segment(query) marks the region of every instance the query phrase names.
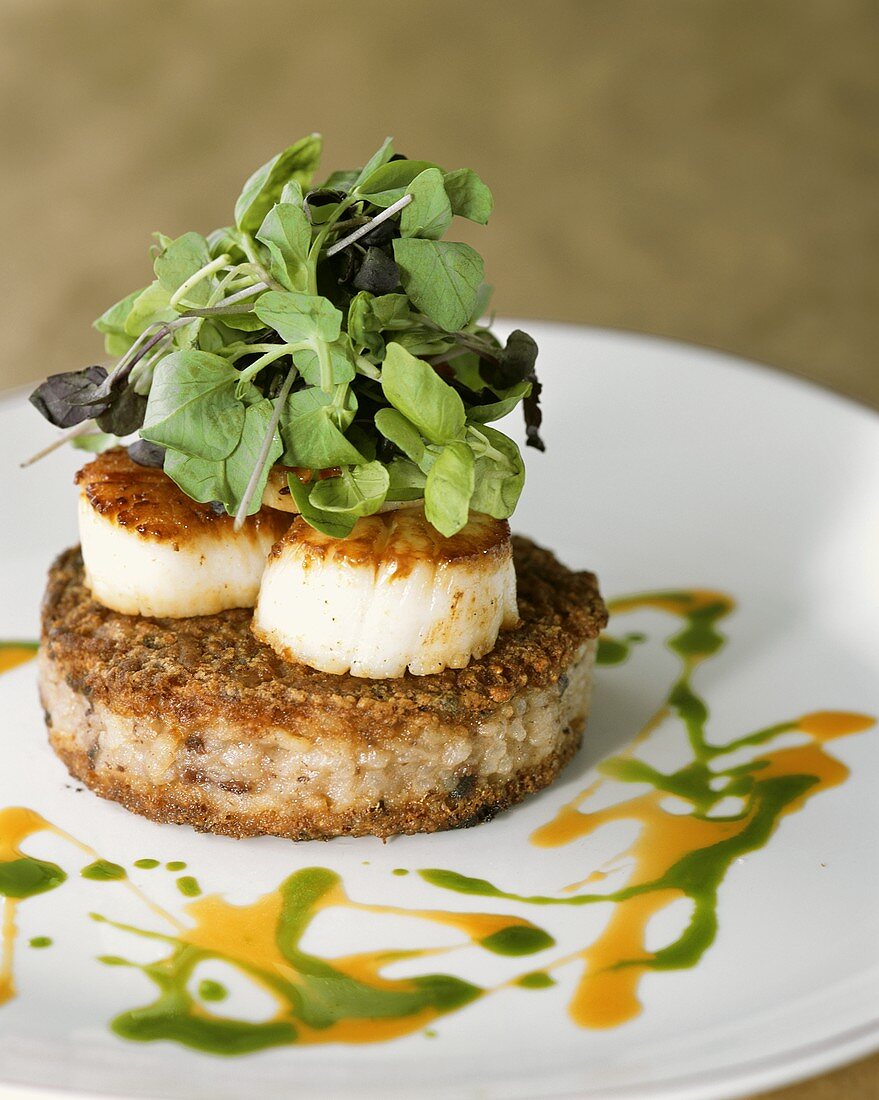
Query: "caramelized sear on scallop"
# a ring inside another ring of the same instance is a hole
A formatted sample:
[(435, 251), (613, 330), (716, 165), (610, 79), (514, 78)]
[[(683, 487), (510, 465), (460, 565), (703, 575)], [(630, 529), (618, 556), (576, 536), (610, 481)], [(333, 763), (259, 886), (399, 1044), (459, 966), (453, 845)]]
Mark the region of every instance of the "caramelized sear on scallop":
[(233, 531), (233, 518), (209, 505), (189, 499), (161, 469), (137, 465), (122, 447), (105, 452), (80, 470), (75, 479), (79, 489), (79, 529), (88, 586), (96, 599), (110, 609), (126, 614), (178, 618), (214, 614), (225, 609), (254, 606), (269, 550), (290, 525), (290, 515), (267, 508), (248, 518), (239, 532)]

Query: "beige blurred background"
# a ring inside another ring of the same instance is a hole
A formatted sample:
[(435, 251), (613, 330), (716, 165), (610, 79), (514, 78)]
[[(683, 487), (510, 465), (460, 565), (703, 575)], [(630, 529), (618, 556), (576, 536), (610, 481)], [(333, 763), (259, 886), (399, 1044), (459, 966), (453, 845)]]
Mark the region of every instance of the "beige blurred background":
[[(327, 170), (362, 162), (388, 133), (406, 154), (479, 170), (495, 191), (496, 211), (487, 230), (472, 226), (466, 235), (484, 254), (498, 312), (637, 330), (717, 347), (785, 368), (879, 407), (879, 170), (879, 5), (872, 0), (455, 0), (331, 3), (267, 0), (116, 0), (0, 0), (0, 197), (2, 201), (4, 338), (0, 358), (0, 387), (99, 361), (103, 350), (90, 321), (125, 292), (149, 281), (148, 235), (158, 228), (171, 235), (227, 223), (240, 186), (254, 166), (311, 129), (325, 132)], [(782, 1093), (791, 1100), (879, 1097), (879, 1059)]]
[(492, 0), (323, 3), (207, 0), (128, 2), (0, 0), (0, 195), (3, 205), (5, 335), (0, 356), (0, 386), (95, 362), (103, 352), (90, 320), (125, 292), (148, 281), (148, 234), (224, 225), (244, 177), (272, 153), (312, 128), (325, 132), (327, 169), (362, 161), (389, 132), (406, 154), (478, 169), (495, 191), (496, 210), (489, 227), (467, 234), (485, 254), (498, 312), (639, 330), (730, 350), (804, 375), (879, 405), (879, 206), (876, 187), (879, 156), (879, 5), (873, 0)]

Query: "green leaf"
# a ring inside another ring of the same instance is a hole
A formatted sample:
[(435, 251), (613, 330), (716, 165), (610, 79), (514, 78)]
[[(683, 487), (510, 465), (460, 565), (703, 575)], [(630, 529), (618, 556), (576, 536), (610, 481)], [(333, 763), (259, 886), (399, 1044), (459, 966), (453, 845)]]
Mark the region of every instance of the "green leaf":
[[(156, 256), (154, 263), (154, 271), (161, 286), (171, 295), (190, 277), (211, 261), (210, 252), (207, 240), (198, 233), (190, 232), (167, 243)], [(211, 293), (213, 279), (205, 278), (193, 286), (186, 294), (187, 302), (197, 306), (205, 306)]]
[(402, 285), (415, 306), (431, 320), (447, 332), (456, 332), (469, 320), (476, 302), (478, 289), (483, 280), (484, 266), (482, 259), (474, 249), (463, 243), (410, 238), (401, 238), (393, 241), (394, 255), (401, 272)]
[[(493, 288), (490, 284), (483, 282), (478, 289), (476, 301), (470, 319), (469, 324), (474, 325), (486, 314), (492, 297)], [(481, 335), (490, 334), (487, 329), (483, 329)]]
[[(354, 353), (349, 336), (343, 332), (338, 339), (330, 343), (325, 343), (326, 353), (330, 363), (332, 384), (336, 385), (350, 381), (354, 378), (356, 373)], [(318, 351), (312, 347), (305, 347), (292, 352), (293, 360), (303, 378), (311, 385), (317, 386), (321, 385), (321, 371)]]
[(530, 394), (532, 387), (531, 382), (521, 382), (500, 393), (497, 401), (486, 404), (470, 406), (467, 411), (468, 421), (483, 424), (498, 420), (509, 414), (526, 397)]
[(270, 275), (289, 290), (304, 292), (308, 285), (308, 253), (311, 241), (311, 227), (301, 206), (279, 203), (270, 209), (256, 234), (257, 239), (267, 246), (270, 254)]
[(215, 259), (224, 254), (229, 254), (230, 262), (235, 264), (247, 261), (247, 256), (242, 246), (242, 234), (233, 227), (226, 226), (215, 230), (209, 233), (206, 239), (211, 259)]
[(166, 453), (164, 463), (164, 471), (190, 499), (203, 503), (208, 503), (214, 500), (222, 501), (229, 511), (231, 496), (225, 474), (225, 460), (207, 460), (189, 456), (177, 451), (169, 449)]
[(355, 367), (356, 373), (362, 375), (371, 380), (380, 381), (381, 373), (379, 368), (363, 354), (356, 354), (355, 359)]
[(418, 430), (404, 415), (393, 408), (384, 408), (377, 411), (375, 415), (375, 424), (382, 435), (400, 449), (411, 461), (420, 466), (424, 459), (425, 447), (422, 437)]
[(93, 327), (103, 334), (124, 334), (124, 325), (134, 303), (143, 291), (135, 290), (115, 303), (93, 322)]
[(230, 340), (226, 339), (217, 319), (211, 318), (204, 318), (198, 333), (198, 346), (200, 350), (212, 353), (218, 353), (225, 349), (227, 343), (234, 339), (234, 335), (229, 332)]
[[(381, 146), (369, 159), (353, 181), (353, 187), (357, 188), (363, 183), (379, 168), (388, 162), (394, 154), (392, 139), (388, 136)], [(327, 186), (331, 186), (328, 182)]]
[(253, 332), (261, 330), (267, 327), (253, 311), (245, 313), (230, 315), (222, 315), (222, 322), (230, 329), (238, 331)]
[[(200, 343), (201, 331), (204, 325), (204, 318), (197, 318), (188, 324), (176, 328), (173, 333), (172, 340), (172, 346), (178, 350), (188, 350)], [(210, 347), (203, 347), (202, 350), (210, 350)], [(210, 343), (210, 337), (207, 342)]]
[(442, 444), (452, 440), (462, 432), (465, 419), (464, 405), (459, 394), (440, 378), (429, 364), (413, 356), (396, 341), (388, 345), (382, 371), (382, 388), (388, 402), (412, 422), (421, 434), (433, 443)]
[(399, 501), (416, 500), (423, 497), (426, 480), (426, 475), (414, 462), (404, 458), (394, 458), (388, 466), (389, 484), (387, 499), (391, 501)]
[[(232, 497), (228, 507), (230, 514), (235, 512), (245, 493), (265, 439), (274, 413), (274, 401), (264, 398), (246, 407), (244, 425), (239, 443), (226, 460), (226, 474)], [(262, 505), (262, 498), (270, 470), (283, 451), (283, 444), (277, 427), (273, 434), (270, 448), (266, 457), (247, 510), (248, 515), (258, 512)]]
[(326, 394), (315, 386), (291, 393), (281, 414), (281, 433), (285, 446), (282, 461), (284, 465), (305, 467), (312, 469), (324, 469), (336, 466), (364, 464), (364, 457), (343, 434), (353, 419), (357, 403), (350, 393), (343, 408), (333, 404), (333, 395)]
[(444, 186), (443, 176), (438, 168), (430, 168), (419, 174), (409, 186), (408, 191), (412, 196), (412, 201), (401, 212), (400, 230), (403, 237), (417, 237), (437, 240), (442, 237), (452, 220), (452, 208)]
[(468, 351), (463, 354), (457, 355), (449, 361), (448, 366), (454, 373), (456, 381), (477, 394), (486, 388), (486, 384), (481, 375), (479, 355), (472, 351)]
[(372, 304), (373, 313), (379, 324), (381, 329), (396, 330), (405, 328), (411, 324), (411, 312), (407, 296), (402, 294), (386, 294), (374, 298)]
[(153, 322), (165, 322), (175, 319), (178, 315), (176, 310), (169, 305), (170, 292), (156, 279), (150, 286), (143, 290), (134, 302), (125, 322), (125, 331), (128, 336), (137, 337)]
[(129, 349), (134, 341), (125, 331), (125, 323), (135, 302), (144, 291), (135, 290), (113, 305), (93, 322), (93, 327), (105, 336), (104, 345), (108, 355), (122, 355)]
[[(523, 489), (524, 467), (515, 443), (485, 425), (524, 403), (530, 443), (537, 439), (539, 384), (533, 371), (537, 345), (517, 331), (503, 348), (480, 321), (488, 305), (482, 258), (466, 244), (441, 240), (454, 215), (485, 225), (492, 211), (492, 196), (482, 179), (469, 168), (446, 172), (433, 162), (397, 158), (389, 137), (360, 169), (336, 171), (319, 187), (313, 180), (321, 149), (320, 135), (310, 135), (273, 158), (249, 177), (235, 206), (234, 224), (209, 234), (156, 235), (155, 283), (118, 301), (95, 322), (111, 354), (124, 354), (149, 324), (177, 321), (160, 357), (138, 364), (130, 380), (131, 397), (148, 402), (142, 438), (166, 449), (168, 467), (189, 494), (236, 509), (264, 442), (281, 363), (299, 379), (286, 398), (260, 481), (273, 461), (313, 469), (341, 468), (345, 473), (328, 485), (298, 487), (314, 524), (339, 536), (349, 532), (356, 512), (368, 512), (381, 499), (406, 501), (429, 495), (431, 519), (443, 533), (459, 529), (471, 508), (506, 517)], [(309, 256), (316, 233), (344, 207), (356, 224), (407, 194), (412, 198), (391, 222), (374, 228), (346, 269), (320, 258), (316, 280)], [(176, 321), (188, 306), (207, 305), (223, 274), (203, 269), (227, 253), (240, 269), (228, 292), (269, 276), (276, 288), (243, 300), (235, 313)], [(270, 360), (277, 339), (284, 357), (250, 381), (240, 368), (257, 356)]]
[(304, 188), (308, 186), (319, 163), (323, 140), (319, 134), (311, 134), (278, 154), (254, 172), (247, 181), (235, 205), (235, 225), (244, 232), (253, 232), (260, 226), (269, 210), (280, 199), (284, 185), (292, 181), (298, 183)]
[(306, 194), (305, 201), (308, 212), (308, 218), (313, 226), (319, 226), (340, 215), (342, 202), (344, 195), (337, 189), (328, 189), (324, 187), (318, 187)]
[(106, 354), (111, 356), (120, 357), (124, 355), (133, 345), (134, 339), (123, 334), (112, 333), (104, 336), (104, 346)]
[(303, 207), (304, 196), (302, 184), (297, 179), (293, 179), (285, 183), (281, 191), (279, 199), (280, 204), (285, 205), (289, 204), (299, 208)]
[(116, 435), (102, 432), (96, 432), (76, 437), (71, 440), (72, 444), (76, 449), (95, 454), (99, 454), (111, 448), (120, 444), (121, 440)]
[(351, 170), (337, 170), (333, 172), (321, 186), (321, 189), (350, 191), (358, 175), (356, 168)]
[(360, 291), (351, 301), (348, 308), (347, 329), (356, 350), (366, 349), (378, 358), (384, 357), (385, 344), (380, 334), (384, 330), (405, 329), (411, 322), (411, 315), (407, 295), (389, 294), (376, 297), (366, 291)]
[(468, 520), (470, 501), (474, 491), (475, 477), (475, 464), (472, 450), (463, 442), (453, 442), (444, 448), (433, 464), (427, 476), (424, 494), (426, 519), (444, 536), (450, 537), (465, 526)]
[(357, 194), (368, 199), (374, 205), (385, 208), (402, 198), (415, 178), (427, 169), (438, 167), (430, 161), (396, 160), (385, 164), (374, 171), (357, 187)]
[(486, 224), (493, 209), (493, 202), (490, 190), (476, 173), (470, 169), (463, 168), (444, 174), (444, 183), (453, 214), (464, 217), (480, 224)]
[(416, 357), (422, 358), (433, 355), (438, 355), (449, 350), (455, 346), (454, 339), (444, 334), (422, 326), (414, 326), (409, 329), (395, 334), (394, 340)]
[(221, 357), (206, 352), (192, 350), (175, 352), (163, 358), (156, 367), (141, 437), (188, 455), (209, 460), (226, 459), (240, 442), (245, 416), (245, 405), (234, 396), (239, 375), (236, 369)]
[[(189, 456), (170, 450), (166, 454), (164, 470), (188, 496), (203, 503), (218, 500), (224, 504), (229, 515), (235, 513), (246, 489), (273, 414), (273, 401), (262, 399), (247, 407), (240, 441), (228, 457), (221, 460), (209, 460)], [(282, 442), (276, 430), (268, 454), (247, 511), (248, 516), (255, 513), (262, 507), (262, 497), (270, 470), (281, 454)]]
[(340, 477), (324, 479), (316, 483), (310, 494), (310, 501), (313, 506), (328, 512), (340, 512), (356, 516), (372, 515), (385, 501), (389, 485), (389, 473), (382, 462), (374, 461), (359, 466), (343, 469)]
[(303, 484), (294, 474), (290, 474), (287, 479), (291, 494), (305, 522), (317, 530), (334, 538), (345, 538), (350, 534), (357, 520), (358, 516), (322, 511), (311, 504), (309, 494), (312, 486)]
[(273, 329), (288, 343), (318, 339), (330, 342), (337, 340), (341, 332), (342, 314), (329, 300), (321, 296), (289, 291), (269, 291), (258, 299), (254, 312), (265, 325)]
[(475, 472), (475, 488), (471, 503), (472, 510), (486, 514), (498, 519), (504, 519), (513, 514), (522, 490), (525, 478), (525, 466), (516, 443), (500, 432), (487, 426), (481, 426), (468, 432), (468, 442), (476, 455)]
[(347, 331), (357, 352), (366, 350), (377, 356), (384, 353), (384, 343), (379, 334), (380, 327), (375, 316), (373, 308), (374, 296), (364, 290), (356, 294), (349, 304), (347, 319)]

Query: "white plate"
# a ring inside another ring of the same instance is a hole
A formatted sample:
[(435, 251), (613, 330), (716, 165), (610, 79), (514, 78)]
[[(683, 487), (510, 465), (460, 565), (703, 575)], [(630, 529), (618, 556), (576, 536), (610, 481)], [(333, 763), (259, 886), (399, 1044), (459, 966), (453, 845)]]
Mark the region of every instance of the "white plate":
[[(38, 833), (22, 843), (28, 854), (57, 862), (69, 875), (64, 885), (18, 904), (14, 972), (18, 995), (0, 1009), (0, 1079), (6, 1084), (124, 1097), (259, 1096), (734, 1097), (817, 1073), (879, 1047), (879, 899), (875, 839), (879, 832), (879, 731), (829, 741), (823, 748), (851, 772), (783, 818), (766, 845), (735, 857), (719, 888), (716, 939), (692, 968), (648, 971), (637, 989), (644, 1011), (614, 1028), (580, 1027), (567, 1012), (583, 962), (560, 966), (549, 989), (505, 986), (390, 1042), (287, 1045), (225, 1059), (169, 1041), (132, 1042), (109, 1029), (114, 1016), (154, 1001), (157, 988), (139, 968), (101, 965), (95, 956), (117, 955), (142, 963), (168, 956), (171, 945), (88, 919), (90, 911), (145, 929), (172, 931), (126, 883), (83, 880), (78, 871), (93, 858), (56, 834)], [(801, 383), (706, 351), (634, 336), (537, 324), (548, 452), (529, 454), (529, 481), (514, 526), (552, 547), (567, 564), (598, 570), (606, 597), (657, 590), (715, 589), (733, 596), (738, 608), (719, 624), (728, 643), (695, 671), (693, 684), (711, 708), (707, 737), (716, 745), (804, 714), (833, 711), (879, 714), (879, 422), (873, 413)], [(508, 914), (535, 922), (558, 942), (529, 957), (509, 957), (471, 946), (388, 965), (388, 977), (441, 973), (491, 988), (590, 946), (614, 913), (631, 913), (632, 904), (546, 905), (456, 893), (428, 883), (414, 871), (438, 867), (489, 880), (510, 893), (565, 898), (564, 888), (617, 859), (638, 832), (626, 819), (562, 847), (538, 848), (528, 838), (591, 782), (601, 758), (621, 753), (669, 690), (678, 666), (665, 642), (681, 625), (673, 616), (648, 608), (614, 616), (610, 633), (644, 632), (627, 663), (600, 669), (586, 747), (554, 787), (480, 828), (436, 836), (298, 844), (271, 839), (235, 841), (152, 824), (78, 789), (46, 746), (32, 663), (0, 678), (0, 806), (28, 806), (130, 872), (130, 881), (187, 925), (174, 872), (132, 868), (138, 857), (185, 861), (205, 892), (248, 905), (298, 870), (317, 865), (334, 870), (357, 902), (456, 912)], [(0, 638), (34, 638), (45, 570), (55, 553), (75, 540), (72, 451), (20, 472), (14, 464), (51, 435), (18, 394), (0, 403), (4, 492)], [(317, 956), (461, 944), (462, 932), (429, 920), (332, 907), (309, 926), (302, 947)], [(196, 973), (226, 982), (232, 997), (198, 1010), (263, 1021), (275, 1010), (266, 991), (229, 965), (212, 962)], [(635, 752), (659, 770), (677, 769), (692, 756), (673, 714)], [(771, 743), (776, 770), (811, 773), (819, 747), (800, 732)], [(677, 938), (690, 910), (681, 901), (657, 912), (646, 932), (651, 951)], [(635, 797), (650, 788), (605, 778), (593, 807)], [(692, 824), (692, 804), (668, 801), (651, 828)], [(626, 866), (574, 894), (617, 889), (644, 873)], [(595, 995), (585, 1015), (607, 1015), (607, 998)], [(813, 745), (794, 767), (783, 746)], [(41, 935), (54, 941), (41, 951), (28, 943)]]

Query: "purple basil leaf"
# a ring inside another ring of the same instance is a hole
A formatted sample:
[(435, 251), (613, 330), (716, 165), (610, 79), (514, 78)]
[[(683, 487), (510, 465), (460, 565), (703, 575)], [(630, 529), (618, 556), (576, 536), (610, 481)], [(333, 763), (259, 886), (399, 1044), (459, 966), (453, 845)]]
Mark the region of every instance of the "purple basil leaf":
[(531, 394), (522, 402), (526, 429), (526, 445), (544, 451), (545, 447), (539, 432), (542, 419), (540, 404), (541, 384), (537, 378), (535, 367), (538, 350), (537, 344), (527, 333), (517, 329), (511, 333), (504, 348), (500, 350), (496, 360), (481, 357), (480, 366), (481, 374), (490, 385), (497, 389), (505, 389), (528, 380), (532, 386)]
[(353, 285), (359, 290), (366, 291), (378, 296), (390, 293), (399, 285), (400, 277), (398, 265), (382, 249), (375, 247), (370, 247), (353, 281)]
[(31, 394), (29, 400), (45, 419), (57, 427), (68, 428), (92, 419), (105, 411), (110, 403), (110, 398), (100, 398), (95, 396), (98, 389), (107, 377), (107, 370), (100, 366), (90, 366), (79, 371), (67, 372), (50, 376)]
[(136, 393), (132, 387), (123, 384), (121, 388), (112, 390), (108, 407), (97, 419), (98, 425), (102, 431), (121, 437), (129, 435), (138, 430), (143, 425), (147, 404), (147, 397)]
[(542, 421), (542, 413), (539, 402), (542, 386), (535, 376), (531, 379), (532, 387), (531, 393), (523, 400), (523, 410), (526, 428), (526, 445), (534, 448), (542, 452), (546, 449), (539, 432)]
[(163, 446), (142, 439), (138, 439), (127, 447), (127, 451), (130, 458), (140, 466), (156, 468), (163, 468), (166, 450)]

